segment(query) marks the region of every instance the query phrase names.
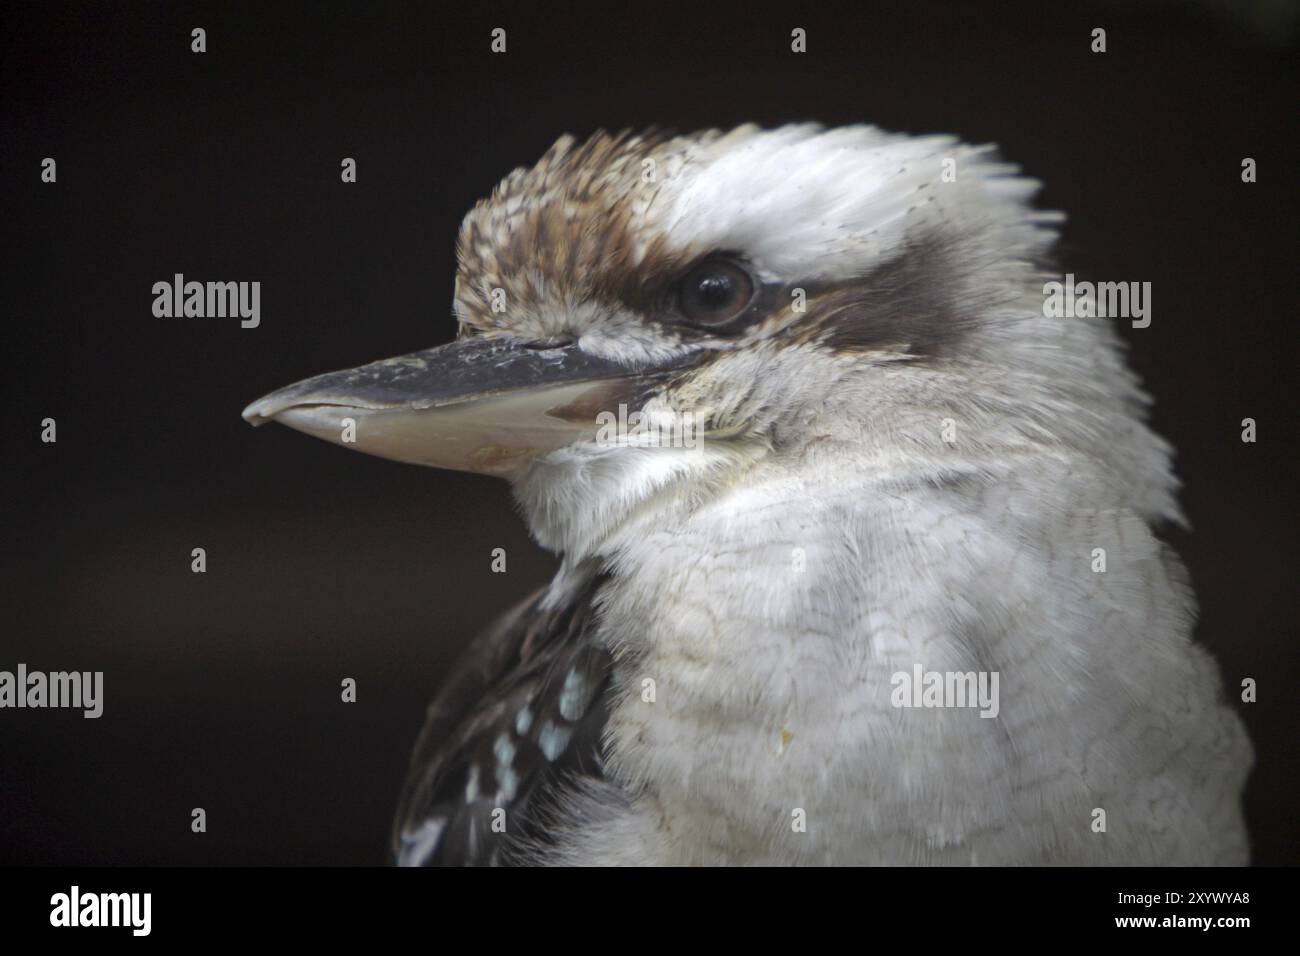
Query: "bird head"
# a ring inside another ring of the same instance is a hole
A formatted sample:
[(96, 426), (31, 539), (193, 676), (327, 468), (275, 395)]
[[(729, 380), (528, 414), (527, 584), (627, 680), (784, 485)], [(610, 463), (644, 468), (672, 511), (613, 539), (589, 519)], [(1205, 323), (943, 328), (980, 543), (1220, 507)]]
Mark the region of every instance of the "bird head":
[[(1044, 316), (1042, 266), (1060, 217), (1029, 206), (1038, 184), (999, 160), (992, 147), (966, 145), (949, 136), (910, 137), (863, 126), (829, 129), (805, 123), (766, 131), (753, 126), (681, 136), (654, 133), (561, 137), (532, 169), (515, 170), (466, 216), (460, 231), (454, 302), (459, 338), (447, 345), (305, 380), (255, 401), (243, 413), (254, 424), (272, 420), (358, 450), (405, 462), (501, 475), (511, 480), (542, 543), (564, 550), (582, 545), (560, 515), (599, 511), (606, 517), (585, 522), (588, 536), (668, 486), (698, 490), (771, 458), (846, 453), (861, 467), (927, 475), (949, 468), (979, 467), (980, 457), (1065, 442), (1097, 442), (1098, 417), (1123, 416), (1122, 404), (1139, 396), (1111, 348), (1087, 323)], [(964, 434), (956, 449), (943, 433), (947, 421)]]

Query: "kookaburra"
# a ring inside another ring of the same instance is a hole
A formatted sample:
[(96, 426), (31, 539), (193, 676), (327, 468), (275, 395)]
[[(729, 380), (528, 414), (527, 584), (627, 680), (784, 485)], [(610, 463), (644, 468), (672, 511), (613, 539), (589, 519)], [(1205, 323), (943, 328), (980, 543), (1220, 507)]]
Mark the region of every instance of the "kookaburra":
[[(561, 137), (534, 168), (514, 171), (461, 224), (452, 344), (302, 381), (261, 398), (243, 413), (389, 459), (507, 477), (535, 540), (562, 558), (555, 580), (488, 629), (441, 685), (416, 748), (393, 833), (398, 863), (670, 864), (1243, 864), (1249, 852), (1239, 799), (1252, 751), (1210, 656), (1190, 639), (1195, 603), (1183, 568), (1152, 527), (1181, 520), (1168, 445), (1143, 424), (1148, 398), (1124, 363), (1112, 319), (1051, 317), (1043, 301), (1058, 215), (1031, 207), (1036, 185), (986, 147), (857, 127), (792, 126), (675, 136), (658, 133)], [(976, 681), (998, 700), (971, 707)]]

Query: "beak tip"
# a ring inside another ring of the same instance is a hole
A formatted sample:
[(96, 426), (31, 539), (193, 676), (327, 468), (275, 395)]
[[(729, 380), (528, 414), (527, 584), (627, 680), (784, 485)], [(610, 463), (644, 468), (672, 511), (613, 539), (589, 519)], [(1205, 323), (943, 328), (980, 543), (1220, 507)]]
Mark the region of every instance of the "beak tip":
[(259, 427), (273, 420), (275, 414), (270, 412), (266, 398), (262, 398), (246, 406), (241, 413), (241, 417), (253, 427)]

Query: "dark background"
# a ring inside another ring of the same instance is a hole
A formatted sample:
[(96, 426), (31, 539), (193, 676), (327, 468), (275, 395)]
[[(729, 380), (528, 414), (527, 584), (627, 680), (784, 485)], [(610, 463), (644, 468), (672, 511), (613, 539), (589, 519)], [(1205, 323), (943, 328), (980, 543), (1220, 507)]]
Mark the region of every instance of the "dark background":
[[(452, 653), (497, 611), (547, 579), (554, 561), (531, 544), (502, 482), (372, 460), (276, 427), (254, 432), (238, 416), (247, 401), (304, 376), (449, 341), (454, 239), (461, 216), (511, 168), (532, 163), (559, 133), (657, 124), (679, 129), (812, 119), (992, 141), (1046, 184), (1041, 205), (1068, 211), (1062, 272), (1154, 283), (1152, 327), (1123, 331), (1155, 401), (1154, 425), (1175, 444), (1193, 533), (1170, 535), (1188, 563), (1203, 607), (1198, 634), (1221, 659), (1226, 688), (1255, 676), (1261, 699), (1242, 709), (1259, 753), (1246, 798), (1257, 863), (1297, 861), (1294, 465), (1295, 62), (1290, 4), (916, 4), (632, 6), (445, 15), (420, 7), (3, 4), (0, 8), (0, 175), (5, 269), (0, 668), (104, 670), (106, 707), (99, 721), (61, 710), (0, 712), (0, 863), (382, 863), (390, 815), (423, 709)], [(243, 331), (236, 319), (154, 319), (151, 285), (178, 272), (192, 279), (262, 281), (262, 327)], [(492, 27), (508, 29), (508, 54), (488, 52)], [(791, 27), (808, 29), (809, 53), (789, 52)], [(358, 159), (359, 183), (339, 182), (342, 157)], [(1089, 52), (1092, 27), (1107, 28), (1109, 53)], [(207, 548), (208, 573), (190, 573), (191, 548)], [(58, 160), (58, 184), (39, 182), (44, 156)], [(1257, 444), (1239, 441), (1242, 417), (1259, 421)], [(190, 53), (192, 27), (208, 30), (208, 53)], [(190, 833), (191, 808), (207, 809), (208, 833)], [(1239, 181), (1244, 156), (1258, 160), (1258, 184)], [(489, 572), (494, 547), (508, 550), (508, 574)], [(358, 680), (358, 703), (340, 703), (342, 678)], [(44, 417), (57, 419), (58, 444), (39, 442)]]

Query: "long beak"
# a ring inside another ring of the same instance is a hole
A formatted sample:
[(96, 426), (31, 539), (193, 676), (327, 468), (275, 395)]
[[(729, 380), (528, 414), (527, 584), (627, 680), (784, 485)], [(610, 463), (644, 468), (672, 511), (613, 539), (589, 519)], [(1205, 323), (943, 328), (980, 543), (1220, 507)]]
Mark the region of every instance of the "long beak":
[(592, 356), (573, 344), (556, 347), (527, 346), (508, 339), (476, 337), (346, 370), (322, 374), (275, 391), (248, 405), (242, 416), (255, 426), (274, 420), (305, 433), (357, 450), (389, 459), (435, 467), (507, 476), (539, 455), (571, 443), (596, 437), (602, 410), (617, 415), (619, 403), (636, 403), (648, 386), (672, 371), (671, 366), (637, 370)]

